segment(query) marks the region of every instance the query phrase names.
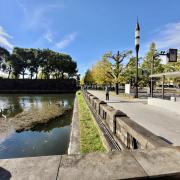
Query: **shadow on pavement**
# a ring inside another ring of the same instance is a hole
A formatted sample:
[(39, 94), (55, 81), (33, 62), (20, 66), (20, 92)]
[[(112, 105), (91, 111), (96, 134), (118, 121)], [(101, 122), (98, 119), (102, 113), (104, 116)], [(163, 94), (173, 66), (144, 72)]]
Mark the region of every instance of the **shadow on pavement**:
[(7, 170), (1, 167), (0, 168), (0, 179), (3, 180), (10, 180), (11, 176), (11, 173)]

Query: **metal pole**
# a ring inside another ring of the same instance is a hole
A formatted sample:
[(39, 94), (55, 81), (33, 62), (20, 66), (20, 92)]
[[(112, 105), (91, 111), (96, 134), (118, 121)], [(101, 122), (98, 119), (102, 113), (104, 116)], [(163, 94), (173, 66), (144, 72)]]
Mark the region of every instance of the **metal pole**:
[(136, 46), (136, 73), (135, 86), (136, 84), (135, 93), (135, 98), (138, 98), (138, 56), (139, 46)]
[[(151, 66), (151, 75), (153, 75), (154, 67), (154, 54), (153, 56)], [(151, 77), (151, 97), (153, 97), (153, 77)]]
[(164, 99), (164, 88), (165, 76), (163, 74), (162, 85), (162, 99)]

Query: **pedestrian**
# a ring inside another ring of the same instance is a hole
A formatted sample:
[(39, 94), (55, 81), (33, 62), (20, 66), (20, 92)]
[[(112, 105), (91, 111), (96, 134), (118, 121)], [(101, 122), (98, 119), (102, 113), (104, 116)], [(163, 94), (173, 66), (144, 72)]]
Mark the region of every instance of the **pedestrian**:
[(107, 85), (105, 88), (106, 98), (106, 100), (109, 100), (109, 89)]

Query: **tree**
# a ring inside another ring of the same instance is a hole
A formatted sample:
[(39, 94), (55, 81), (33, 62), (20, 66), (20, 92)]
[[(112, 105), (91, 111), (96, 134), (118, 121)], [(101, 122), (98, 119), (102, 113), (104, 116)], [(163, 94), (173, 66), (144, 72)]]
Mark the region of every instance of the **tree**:
[(15, 47), (11, 55), (6, 49), (2, 48), (0, 48), (0, 65), (1, 70), (8, 72), (8, 79), (11, 75), (13, 71), (14, 78), (19, 78), (22, 74), (23, 80), (27, 74), (32, 80), (34, 76), (37, 80), (38, 74), (41, 74), (41, 78), (49, 79), (55, 77), (56, 79), (60, 78), (64, 79), (65, 77), (68, 78), (75, 78), (73, 77), (77, 75), (77, 64), (72, 58), (70, 55), (64, 54), (47, 49), (40, 50), (40, 49), (27, 48), (23, 48)]
[(110, 52), (105, 54), (104, 56), (108, 58), (113, 60), (113, 63), (111, 63), (111, 69), (109, 73), (113, 78), (115, 85), (115, 90), (116, 94), (119, 94), (119, 84), (122, 80), (122, 75), (123, 65), (122, 63), (125, 58), (129, 56), (132, 52), (130, 51), (124, 51), (120, 53), (118, 50), (117, 54), (114, 55)]
[(32, 79), (34, 76), (35, 75), (36, 80), (37, 78), (37, 77), (39, 66), (40, 54), (40, 50), (38, 49), (34, 49), (30, 48), (32, 49), (25, 49), (26, 55), (27, 69), (30, 73), (30, 78)]
[(136, 57), (131, 57), (129, 61), (124, 69), (123, 76), (125, 80), (126, 83), (130, 83), (131, 85), (132, 86), (135, 81), (136, 71)]
[(33, 66), (33, 73), (35, 73), (35, 78), (36, 80), (38, 76), (38, 72), (40, 65), (40, 60), (41, 56), (40, 58), (41, 52), (41, 50), (39, 49), (32, 49), (32, 50), (34, 54), (34, 61), (32, 62)]
[(88, 69), (85, 74), (84, 78), (84, 82), (85, 84), (89, 84), (92, 85), (95, 81), (93, 75), (92, 70)]
[(20, 75), (23, 70), (23, 65), (21, 64), (23, 64), (22, 60), (17, 56), (19, 55), (13, 54), (12, 54), (10, 58), (10, 61), (12, 69), (13, 74), (16, 79), (18, 79)]
[(2, 47), (0, 47), (0, 66), (2, 62), (3, 63), (7, 61), (10, 55), (9, 51)]
[[(19, 75), (21, 74), (24, 80), (26, 73), (26, 71), (28, 66), (29, 54), (27, 53), (27, 49), (16, 47), (14, 47), (13, 52), (12, 54), (17, 56), (15, 57), (18, 58), (21, 63), (19, 63), (21, 66), (21, 72), (18, 73), (20, 73)], [(15, 69), (14, 71), (16, 71)]]
[(94, 78), (96, 83), (99, 84), (111, 84), (112, 82), (112, 77), (109, 73), (111, 70), (111, 64), (107, 59), (106, 57), (103, 57), (102, 60), (98, 61), (93, 68), (94, 74)]
[(0, 47), (0, 70), (2, 70), (4, 72), (8, 70), (8, 67), (6, 63), (8, 62), (10, 55), (9, 51), (2, 47)]
[(85, 84), (84, 81), (84, 77), (85, 79), (84, 75), (80, 80), (80, 85), (84, 85)]
[[(149, 77), (151, 74), (152, 65), (153, 57), (156, 53), (157, 52), (155, 43), (151, 43), (150, 46), (148, 53), (147, 53), (141, 66), (142, 69), (144, 73), (142, 74), (144, 74), (141, 78), (141, 83), (145, 85), (146, 87), (148, 84), (150, 88), (151, 82), (150, 84), (150, 79)], [(162, 60), (158, 57), (156, 57), (154, 61), (154, 65), (153, 72), (154, 74), (158, 73), (162, 73), (164, 71), (164, 67), (161, 63)]]

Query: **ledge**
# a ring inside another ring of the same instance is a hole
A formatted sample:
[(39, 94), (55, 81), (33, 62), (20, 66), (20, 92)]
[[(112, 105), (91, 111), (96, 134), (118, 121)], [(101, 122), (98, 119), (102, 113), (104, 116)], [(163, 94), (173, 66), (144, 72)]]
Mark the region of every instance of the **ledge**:
[(95, 180), (96, 179), (100, 180), (113, 179), (118, 179), (145, 178), (149, 177), (154, 178), (160, 177), (160, 178), (169, 176), (169, 178), (176, 177), (180, 178), (180, 148), (176, 147), (168, 148), (162, 147), (164, 148), (160, 148), (148, 150), (124, 151), (115, 151), (107, 153), (96, 153), (72, 155), (52, 156), (31, 157), (27, 158), (7, 159), (0, 159), (0, 179), (7, 178), (14, 180), (15, 179), (27, 179), (46, 180), (64, 179), (69, 180), (76, 179), (80, 180), (87, 179)]
[(72, 121), (71, 126), (71, 130), (70, 141), (68, 150), (68, 154), (79, 154), (80, 152), (80, 134), (79, 119), (78, 111), (77, 96), (74, 101), (74, 107)]

